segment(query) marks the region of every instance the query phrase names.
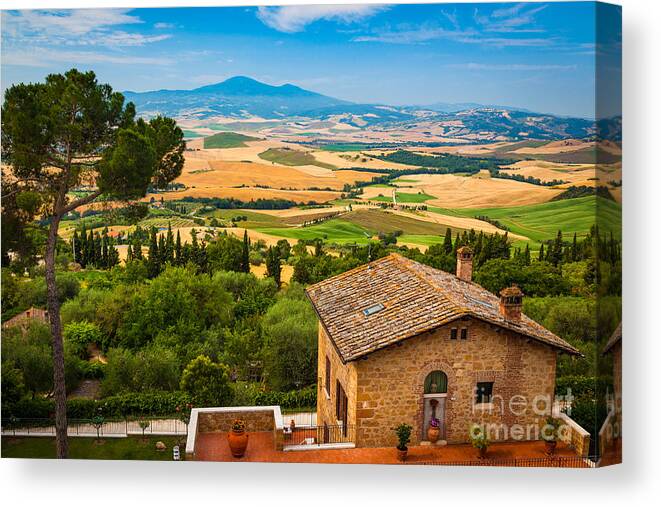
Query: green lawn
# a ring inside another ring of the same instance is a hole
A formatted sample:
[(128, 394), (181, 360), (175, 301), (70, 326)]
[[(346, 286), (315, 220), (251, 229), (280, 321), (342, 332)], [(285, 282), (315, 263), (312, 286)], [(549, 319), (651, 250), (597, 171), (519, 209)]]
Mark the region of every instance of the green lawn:
[(311, 153), (295, 150), (283, 148), (271, 148), (257, 155), (264, 160), (289, 166), (313, 165), (328, 169), (336, 169), (336, 166), (318, 161), (315, 158)]
[[(449, 209), (429, 207), (429, 210), (443, 214), (467, 217), (474, 217), (478, 215), (487, 216), (500, 222), (508, 227), (511, 231), (528, 237), (537, 242), (554, 238), (559, 229), (566, 235), (571, 235), (575, 232), (580, 236), (586, 234), (597, 219), (597, 209), (599, 216), (599, 222), (602, 229), (611, 229), (619, 239), (621, 227), (621, 206), (614, 202), (602, 198), (588, 197), (573, 199), (568, 199), (540, 204), (516, 207), (468, 209)], [(612, 224), (607, 227), (601, 224)]]
[(250, 141), (257, 141), (259, 138), (233, 132), (221, 132), (204, 138), (204, 149), (214, 149), (231, 148), (244, 147), (246, 146), (245, 142)]
[[(181, 447), (184, 437), (159, 436), (152, 436), (143, 441), (141, 437), (113, 438), (106, 438), (97, 443), (94, 438), (78, 437), (69, 438), (69, 457), (73, 459), (128, 460), (152, 460), (167, 461), (172, 460), (172, 446), (180, 444), (180, 453), (183, 459), (185, 452), (185, 448)], [(10, 437), (2, 436), (2, 458), (32, 458), (51, 459), (55, 458), (55, 439), (48, 437)], [(163, 442), (168, 448), (164, 451), (156, 451), (155, 444), (159, 441)]]

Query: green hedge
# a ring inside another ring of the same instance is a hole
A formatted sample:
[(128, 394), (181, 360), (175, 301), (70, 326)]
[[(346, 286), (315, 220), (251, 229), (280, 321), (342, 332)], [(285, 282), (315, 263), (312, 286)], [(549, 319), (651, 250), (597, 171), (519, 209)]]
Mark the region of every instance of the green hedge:
[(270, 405), (278, 405), (283, 409), (306, 408), (316, 407), (317, 401), (317, 391), (316, 386), (311, 386), (303, 389), (284, 392), (275, 391), (267, 392), (262, 392), (258, 393), (255, 400), (255, 404), (259, 406)]
[(598, 397), (603, 397), (607, 390), (613, 393), (612, 378), (604, 376), (600, 377), (577, 375), (570, 375), (557, 378), (556, 383), (556, 395), (566, 395), (569, 388), (572, 394), (575, 398), (588, 398), (595, 399)]
[[(87, 419), (91, 418), (100, 411), (106, 418), (116, 418), (145, 415), (152, 416), (164, 416), (176, 414), (176, 408), (192, 402), (191, 397), (186, 393), (179, 391), (173, 392), (157, 392), (129, 393), (107, 397), (100, 400), (82, 399), (72, 399), (67, 401), (67, 414), (70, 419)], [(286, 392), (257, 392), (254, 396), (253, 404), (258, 406), (277, 405), (284, 409), (309, 408), (316, 407), (316, 388), (312, 386), (303, 389)], [(22, 419), (32, 418), (43, 419), (54, 417), (55, 405), (52, 399), (37, 398), (33, 399), (24, 399), (10, 406), (3, 407), (3, 419), (12, 416)], [(250, 400), (240, 400), (244, 403)]]
[[(67, 401), (67, 416), (74, 419), (86, 419), (91, 418), (100, 411), (104, 417), (121, 417), (145, 415), (156, 416), (176, 415), (176, 407), (192, 402), (190, 396), (186, 393), (176, 391), (174, 392), (159, 392), (129, 393), (107, 397), (101, 400), (79, 399), (72, 399)], [(38, 398), (36, 399), (24, 399), (7, 408), (8, 413), (3, 413), (3, 417), (12, 416), (20, 418), (52, 418), (55, 410), (54, 401), (49, 399)]]

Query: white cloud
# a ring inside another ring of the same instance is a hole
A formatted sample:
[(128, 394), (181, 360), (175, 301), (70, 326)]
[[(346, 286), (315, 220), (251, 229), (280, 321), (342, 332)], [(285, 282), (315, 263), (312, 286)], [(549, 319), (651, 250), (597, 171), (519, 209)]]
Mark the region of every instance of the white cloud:
[(322, 19), (335, 21), (343, 23), (353, 23), (374, 15), (388, 7), (377, 5), (321, 5), (293, 6), (269, 7), (259, 7), (257, 13), (258, 18), (266, 25), (281, 32), (292, 33), (303, 31), (307, 25)]
[(11, 46), (23, 47), (30, 45), (102, 46), (114, 47), (127, 46), (139, 46), (168, 39), (172, 35), (166, 34), (149, 35), (134, 31), (130, 32), (116, 28), (120, 26), (142, 24), (142, 20), (136, 16), (130, 15), (126, 9), (79, 9), (50, 11), (39, 10), (31, 11), (7, 11), (2, 13), (3, 42)]
[(446, 67), (453, 68), (458, 68), (470, 70), (482, 70), (505, 71), (557, 71), (574, 70), (578, 67), (575, 65), (560, 65), (550, 64), (546, 65), (540, 64), (484, 64), (469, 62), (471, 63), (451, 64), (446, 65)]
[(11, 65), (31, 67), (49, 67), (55, 62), (60, 62), (78, 64), (96, 64), (109, 63), (114, 64), (157, 65), (169, 65), (175, 62), (169, 58), (147, 57), (142, 57), (120, 54), (112, 54), (84, 51), (77, 51), (55, 50), (43, 48), (35, 48), (31, 50), (17, 50), (3, 51), (2, 60), (2, 65)]
[(163, 22), (159, 22), (154, 24), (154, 28), (157, 29), (169, 29), (174, 28), (174, 24), (170, 23)]

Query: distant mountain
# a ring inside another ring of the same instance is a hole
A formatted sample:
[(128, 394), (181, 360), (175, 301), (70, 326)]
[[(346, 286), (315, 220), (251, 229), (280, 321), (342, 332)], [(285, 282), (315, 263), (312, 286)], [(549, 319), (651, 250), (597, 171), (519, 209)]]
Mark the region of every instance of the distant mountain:
[(310, 110), (351, 104), (349, 102), (329, 97), (289, 84), (278, 86), (272, 86), (247, 77), (237, 76), (216, 84), (209, 85), (190, 90), (163, 90), (144, 92), (124, 92), (126, 99), (134, 102), (141, 115), (150, 116), (161, 114), (178, 117), (184, 116), (202, 118), (217, 116), (236, 117), (258, 116), (270, 119), (295, 116)]
[[(374, 104), (358, 104), (338, 99), (307, 90), (291, 84), (272, 86), (244, 76), (237, 76), (218, 83), (189, 90), (162, 90), (143, 92), (124, 92), (126, 99), (134, 102), (140, 115), (148, 117), (161, 114), (181, 119), (209, 120), (219, 117), (240, 119), (254, 117), (292, 121), (320, 120), (362, 128), (374, 125), (404, 130), (413, 128), (425, 132), (443, 127), (444, 137), (479, 141), (503, 140), (584, 138), (596, 134), (595, 121), (578, 118), (568, 118), (499, 106), (489, 106), (473, 103), (438, 103), (427, 106), (393, 106)], [(611, 124), (600, 126), (602, 131), (612, 130)]]

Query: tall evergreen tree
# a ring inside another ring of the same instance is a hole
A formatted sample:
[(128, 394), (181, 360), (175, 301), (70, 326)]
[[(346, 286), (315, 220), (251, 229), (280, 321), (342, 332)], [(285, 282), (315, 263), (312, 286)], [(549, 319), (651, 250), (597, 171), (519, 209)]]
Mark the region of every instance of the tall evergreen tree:
[(242, 248), (241, 267), (241, 271), (246, 273), (250, 273), (250, 255), (249, 250), (250, 246), (249, 239), (247, 232), (247, 230), (244, 230), (244, 235)]
[(452, 233), (451, 228), (448, 227), (446, 231), (444, 239), (443, 248), (446, 254), (450, 254), (451, 253), (453, 248), (452, 239)]
[(543, 261), (545, 260), (544, 243), (541, 243), (540, 248), (538, 255), (538, 261)]
[(174, 264), (174, 239), (170, 222), (168, 220), (168, 228), (165, 241), (165, 255), (164, 253), (165, 262), (172, 264)]
[(281, 283), (281, 268), (279, 250), (270, 246), (267, 251), (266, 262), (266, 275), (274, 279), (278, 288), (280, 287)]
[(150, 241), (148, 253), (148, 262), (147, 266), (148, 276), (151, 278), (155, 278), (160, 273), (161, 269), (159, 250), (156, 227), (152, 227), (150, 234)]
[(175, 264), (178, 265), (183, 265), (182, 258), (182, 247), (180, 233), (179, 229), (178, 228), (177, 233), (175, 247), (174, 254), (175, 252)]

